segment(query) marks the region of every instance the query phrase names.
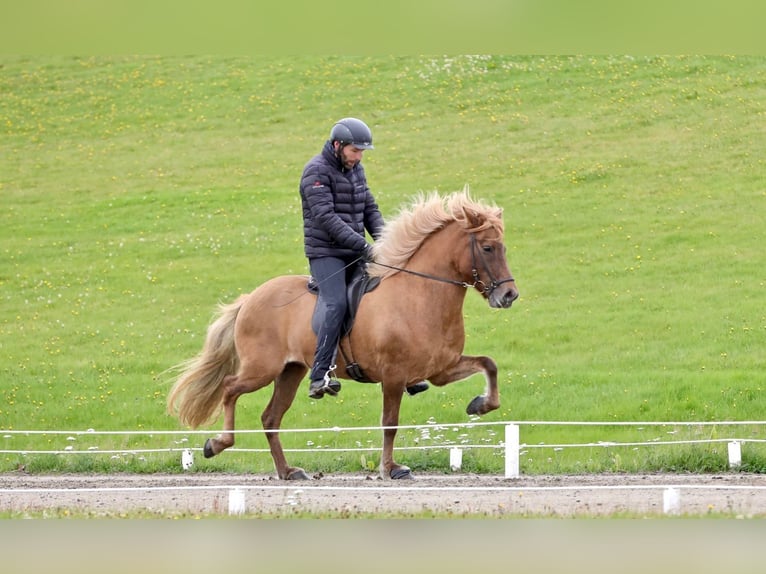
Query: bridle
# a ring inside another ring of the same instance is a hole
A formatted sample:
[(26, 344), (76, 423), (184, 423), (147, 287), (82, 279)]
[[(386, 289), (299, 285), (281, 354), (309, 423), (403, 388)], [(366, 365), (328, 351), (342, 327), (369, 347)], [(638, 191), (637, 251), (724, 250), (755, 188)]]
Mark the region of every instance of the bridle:
[[(515, 281), (512, 275), (499, 281), (494, 278), (490, 270), (483, 252), (479, 249), (475, 234), (471, 233), (471, 240), (472, 266), (472, 275), (474, 283), (466, 287), (475, 287), (483, 293), (487, 295), (491, 294), (495, 289), (505, 283)], [(476, 253), (478, 253), (484, 268), (485, 273), (489, 279), (489, 283), (485, 283), (479, 279), (476, 263)]]
[[(490, 270), (483, 252), (479, 250), (475, 234), (470, 233), (472, 265), (472, 273), (473, 283), (447, 278), (437, 276), (381, 263), (376, 261), (370, 263), (390, 269), (403, 272), (428, 279), (455, 285), (468, 289), (473, 287), (476, 288), (484, 294), (488, 296), (497, 288), (503, 284), (509, 282), (513, 282), (514, 278), (510, 276), (499, 281), (494, 278)], [(477, 260), (477, 252), (485, 273), (489, 279), (488, 283), (480, 279), (479, 272), (476, 262)]]

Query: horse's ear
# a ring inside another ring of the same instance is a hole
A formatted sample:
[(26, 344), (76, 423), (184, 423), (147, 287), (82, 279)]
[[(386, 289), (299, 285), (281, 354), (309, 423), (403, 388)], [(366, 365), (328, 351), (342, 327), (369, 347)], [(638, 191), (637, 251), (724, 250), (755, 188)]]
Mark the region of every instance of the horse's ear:
[(463, 210), (464, 219), (467, 223), (466, 228), (473, 229), (482, 227), (485, 222), (486, 218), (484, 214), (470, 207), (465, 207)]

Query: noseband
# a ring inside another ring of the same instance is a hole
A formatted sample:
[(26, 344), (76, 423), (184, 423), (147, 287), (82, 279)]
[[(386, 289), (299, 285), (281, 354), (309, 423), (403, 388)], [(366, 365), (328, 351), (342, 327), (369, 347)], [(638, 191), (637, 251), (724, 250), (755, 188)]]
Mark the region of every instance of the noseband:
[[(483, 253), (479, 250), (475, 234), (470, 235), (471, 244), (472, 272), (473, 283), (440, 277), (407, 269), (389, 265), (373, 261), (371, 263), (394, 270), (403, 272), (425, 278), (455, 285), (468, 289), (474, 287), (481, 291), (485, 295), (489, 296), (496, 288), (505, 283), (515, 281), (512, 276), (498, 281), (494, 279)], [(489, 279), (489, 283), (484, 282), (480, 278), (478, 269), (476, 264), (477, 256), (477, 251), (485, 272)]]

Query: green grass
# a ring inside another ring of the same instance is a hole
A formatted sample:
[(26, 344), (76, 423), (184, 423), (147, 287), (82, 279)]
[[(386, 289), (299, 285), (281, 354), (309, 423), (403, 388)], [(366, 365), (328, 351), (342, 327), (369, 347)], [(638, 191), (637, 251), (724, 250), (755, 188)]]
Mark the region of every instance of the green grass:
[[(473, 293), (466, 299), (467, 353), (492, 355), (499, 365), (502, 407), (484, 420), (683, 421), (763, 420), (766, 331), (766, 253), (763, 249), (766, 59), (742, 57), (519, 57), (83, 58), (3, 56), (0, 65), (0, 430), (179, 430), (177, 422), (163, 412), (169, 383), (167, 369), (198, 352), (216, 302), (228, 301), (274, 275), (305, 272), (297, 183), (303, 163), (320, 148), (333, 121), (348, 114), (364, 118), (374, 130), (376, 149), (364, 156), (368, 176), (385, 216), (391, 217), (420, 191), (455, 191), (469, 183), (474, 195), (504, 207), (509, 260), (522, 295), (511, 311), (493, 311)], [(521, 472), (719, 470), (725, 463), (725, 445), (532, 451)], [(285, 421), (286, 428), (373, 426), (381, 419), (379, 387), (347, 383), (338, 400), (313, 402), (301, 393)], [(24, 464), (38, 471), (128, 469), (142, 473), (178, 468), (177, 452), (136, 456), (2, 454), (0, 471)], [(404, 401), (401, 424), (467, 423), (464, 407), (484, 386), (475, 378)], [(626, 428), (523, 427), (522, 443), (640, 441), (649, 431)], [(322, 472), (364, 469), (360, 455), (298, 453), (290, 461)], [(269, 455), (233, 452), (195, 466), (198, 471), (272, 469)], [(379, 446), (380, 432), (331, 436), (285, 435), (287, 448), (335, 444)], [(179, 436), (100, 436), (99, 449), (179, 448)], [(92, 446), (57, 435), (13, 435), (1, 448), (54, 450)], [(242, 397), (238, 410), (239, 428), (257, 428), (269, 391)], [(402, 451), (397, 458), (419, 471), (447, 467), (447, 451)], [(464, 469), (501, 473), (502, 453), (483, 448), (465, 454)], [(759, 444), (743, 446), (746, 468), (763, 471), (766, 457)], [(720, 437), (764, 438), (764, 427), (719, 429)], [(471, 430), (471, 443), (499, 440), (500, 426)], [(266, 448), (262, 435), (244, 435), (237, 446)], [(400, 446), (414, 445), (418, 434), (401, 432)], [(189, 435), (188, 446), (201, 446), (201, 435)], [(708, 426), (682, 431), (704, 436)]]

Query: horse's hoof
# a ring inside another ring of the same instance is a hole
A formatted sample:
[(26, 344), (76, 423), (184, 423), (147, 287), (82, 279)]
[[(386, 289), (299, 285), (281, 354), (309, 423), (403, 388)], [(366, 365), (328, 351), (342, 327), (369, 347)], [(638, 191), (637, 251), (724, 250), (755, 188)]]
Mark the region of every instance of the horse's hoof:
[(207, 439), (204, 445), (203, 452), (205, 458), (212, 458), (216, 454), (214, 451), (212, 447), (212, 443), (211, 439)]
[(400, 480), (409, 480), (414, 479), (413, 475), (410, 468), (405, 466), (402, 466), (391, 470), (389, 474), (391, 479)]
[(470, 402), (466, 409), (466, 413), (470, 415), (478, 415), (485, 414), (483, 408), (485, 400), (484, 396), (477, 396)]
[(309, 480), (309, 477), (302, 468), (295, 468), (290, 471), (287, 475), (285, 480), (295, 481), (293, 480)]

